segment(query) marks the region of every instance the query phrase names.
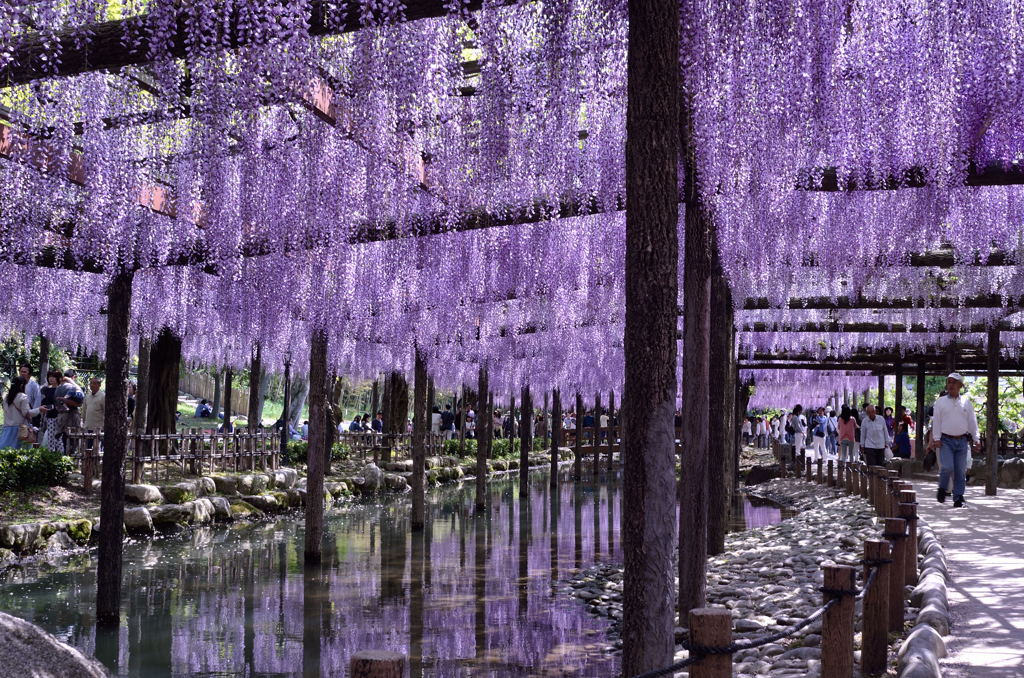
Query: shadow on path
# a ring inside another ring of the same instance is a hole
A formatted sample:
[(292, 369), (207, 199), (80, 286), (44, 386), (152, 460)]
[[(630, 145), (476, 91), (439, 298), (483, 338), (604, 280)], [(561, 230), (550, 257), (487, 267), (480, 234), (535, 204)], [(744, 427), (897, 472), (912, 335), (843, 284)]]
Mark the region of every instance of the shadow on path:
[(944, 505), (935, 501), (935, 479), (915, 478), (919, 496), (919, 514), (931, 524), (945, 549), (951, 580), (949, 594), (953, 625), (948, 658), (943, 661), (945, 675), (951, 678), (1024, 678), (1024, 489), (998, 489), (998, 497), (985, 497), (983, 487), (969, 487), (966, 495), (967, 507), (954, 509), (949, 499)]

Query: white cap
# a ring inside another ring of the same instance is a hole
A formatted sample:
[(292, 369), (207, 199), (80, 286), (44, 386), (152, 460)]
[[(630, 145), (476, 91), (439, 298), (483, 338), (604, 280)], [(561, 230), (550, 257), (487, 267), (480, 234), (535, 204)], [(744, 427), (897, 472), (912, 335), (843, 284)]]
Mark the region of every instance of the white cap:
[(955, 380), (963, 384), (964, 382), (963, 376), (960, 373), (954, 372), (948, 375), (947, 379)]

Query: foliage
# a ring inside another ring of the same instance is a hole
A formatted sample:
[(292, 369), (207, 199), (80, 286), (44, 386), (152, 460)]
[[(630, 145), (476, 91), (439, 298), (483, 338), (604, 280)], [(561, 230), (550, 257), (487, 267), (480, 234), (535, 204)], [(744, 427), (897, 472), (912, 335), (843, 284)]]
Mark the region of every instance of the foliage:
[(303, 440), (292, 440), (287, 443), (284, 455), (281, 460), (282, 465), (287, 466), (293, 466), (300, 463), (305, 465), (308, 454), (308, 442)]
[(74, 467), (72, 460), (56, 451), (45, 448), (28, 448), (24, 449), (0, 449), (0, 491), (26, 489), (31, 487), (59, 485), (65, 481), (68, 473), (72, 471)]

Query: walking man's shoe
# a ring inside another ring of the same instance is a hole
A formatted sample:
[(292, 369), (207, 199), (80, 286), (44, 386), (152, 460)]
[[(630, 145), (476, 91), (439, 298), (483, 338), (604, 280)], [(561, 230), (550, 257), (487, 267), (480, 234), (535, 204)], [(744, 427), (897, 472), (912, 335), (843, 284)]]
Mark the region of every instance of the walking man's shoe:
[(954, 496), (954, 507), (957, 508), (964, 507), (965, 503), (963, 496)]
[(939, 487), (937, 494), (937, 501), (940, 503), (944, 503), (946, 498), (947, 492), (944, 487)]

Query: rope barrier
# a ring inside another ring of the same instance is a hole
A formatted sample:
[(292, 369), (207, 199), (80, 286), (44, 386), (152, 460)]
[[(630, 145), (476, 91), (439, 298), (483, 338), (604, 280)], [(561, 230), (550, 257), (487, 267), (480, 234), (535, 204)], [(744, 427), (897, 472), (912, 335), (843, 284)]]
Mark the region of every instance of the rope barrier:
[[(729, 654), (760, 647), (787, 638), (818, 620), (827, 611), (841, 599), (833, 598), (809, 616), (796, 624), (782, 631), (761, 638), (732, 643), (720, 648), (691, 647), (687, 641), (681, 645), (691, 653), (690, 657), (666, 667), (631, 676), (630, 678), (656, 678), (673, 673), (696, 663), (707, 656)], [(890, 558), (861, 562), (870, 568), (868, 576), (859, 593), (852, 591), (836, 591), (821, 589), (823, 592), (838, 595), (856, 595), (855, 600), (861, 600), (876, 580), (878, 565), (892, 563)]]

